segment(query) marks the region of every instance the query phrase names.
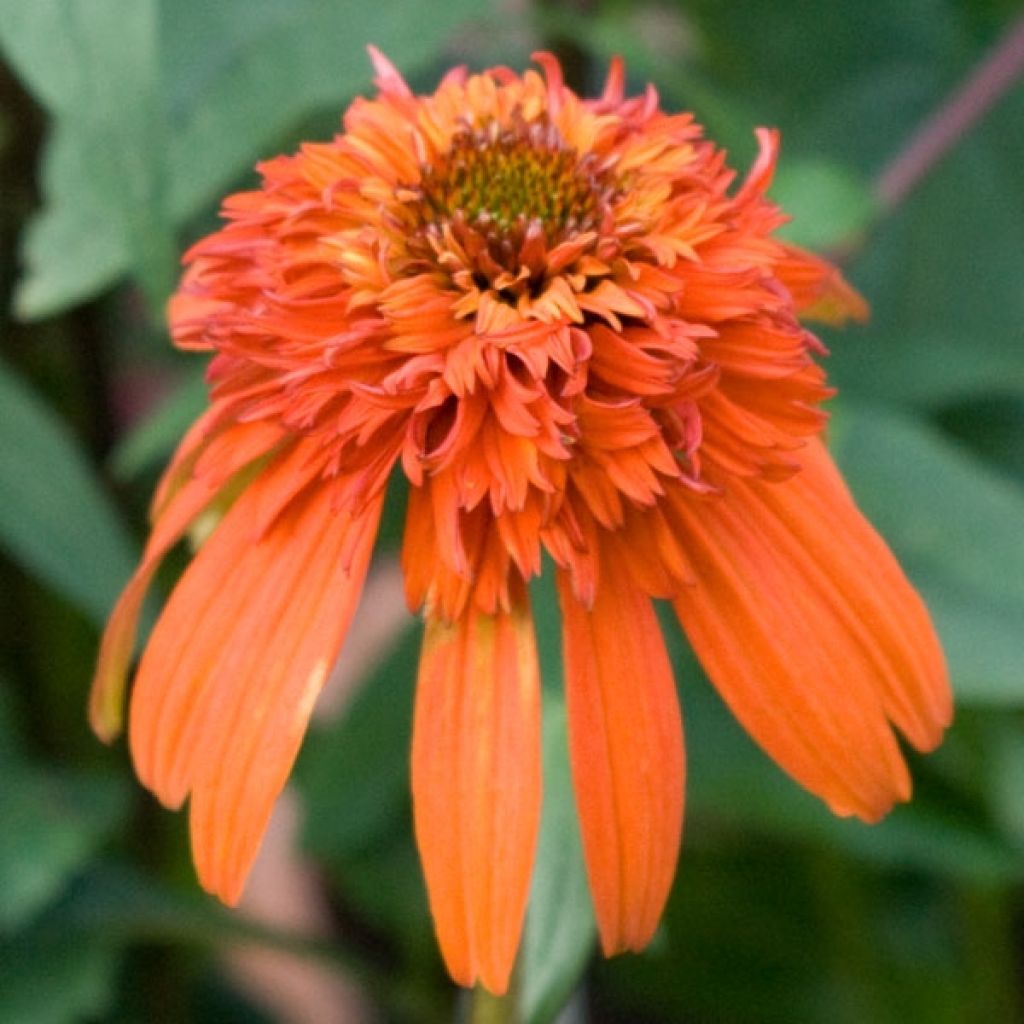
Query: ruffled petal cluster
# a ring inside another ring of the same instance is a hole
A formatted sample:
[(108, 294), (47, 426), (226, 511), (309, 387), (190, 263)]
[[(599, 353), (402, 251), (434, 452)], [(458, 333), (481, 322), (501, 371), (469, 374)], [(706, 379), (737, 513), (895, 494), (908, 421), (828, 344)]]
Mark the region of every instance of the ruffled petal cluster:
[(375, 50), (378, 96), (353, 102), (339, 136), (260, 165), (261, 187), (226, 200), (223, 227), (193, 247), (169, 316), (177, 345), (209, 354), (210, 407), (182, 442), (154, 498), (152, 538), (105, 631), (93, 695), (92, 722), (104, 739), (116, 734), (141, 600), (164, 554), (190, 531), (208, 534), (175, 588), (145, 648), (132, 688), (128, 737), (139, 778), (170, 808), (189, 800), (195, 862), (204, 887), (234, 904), (361, 593), (389, 477), (400, 471), (411, 485), (402, 557), (409, 605), (427, 620), (415, 710), (412, 773), (416, 833), (441, 950), (457, 982), (506, 988), (525, 914), (541, 802), (539, 673), (527, 584), (548, 562), (560, 593), (572, 767), (589, 879), (604, 952), (643, 948), (655, 930), (673, 879), (683, 820), (684, 758), (681, 710), (652, 600), (669, 599), (698, 656), (735, 715), (780, 766), (839, 813), (874, 821), (911, 788), (894, 729), (922, 751), (936, 745), (952, 714), (944, 664), (928, 615), (884, 544), (856, 508), (820, 441), (829, 390), (817, 359), (824, 349), (798, 318), (862, 318), (865, 304), (828, 263), (772, 237), (785, 218), (766, 195), (776, 161), (778, 133), (759, 130), (760, 156), (741, 183), (690, 115), (664, 113), (653, 88), (628, 98), (618, 60), (599, 99), (583, 100), (564, 85), (556, 60), (538, 54), (539, 71), (449, 72), (432, 95), (416, 96)]

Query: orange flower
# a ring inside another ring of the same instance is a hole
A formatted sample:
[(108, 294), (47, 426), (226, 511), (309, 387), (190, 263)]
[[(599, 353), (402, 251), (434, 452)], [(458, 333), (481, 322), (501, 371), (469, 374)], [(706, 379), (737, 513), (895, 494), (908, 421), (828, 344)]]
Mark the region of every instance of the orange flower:
[(442, 953), (455, 980), (505, 990), (522, 928), (541, 802), (538, 666), (526, 583), (550, 556), (561, 602), (572, 766), (589, 878), (604, 953), (641, 949), (652, 937), (671, 884), (682, 830), (684, 767), (681, 711), (651, 599), (670, 599), (696, 652), (736, 716), (776, 762), (838, 813), (874, 821), (911, 790), (893, 726), (922, 751), (936, 746), (952, 712), (943, 658), (925, 610), (883, 542), (858, 512), (819, 439), (829, 390), (815, 357), (824, 351), (796, 314), (863, 317), (865, 304), (829, 264), (771, 237), (785, 217), (765, 196), (776, 160), (777, 132), (759, 130), (760, 156), (741, 186), (690, 116), (664, 114), (653, 89), (625, 99), (622, 63), (614, 61), (602, 97), (585, 102), (564, 86), (554, 58), (537, 56), (544, 73), (450, 71), (432, 96), (415, 97), (391, 65), (373, 50), (379, 97), (352, 103), (339, 137), (261, 165), (262, 187), (227, 199), (226, 226), (194, 247), (170, 314), (177, 345), (210, 352), (211, 406), (182, 442), (157, 492), (145, 558), (117, 605), (102, 643), (91, 717), (102, 738), (115, 736), (141, 601), (161, 558), (200, 518), (221, 517), (173, 591), (141, 658), (131, 703), (130, 745), (140, 779), (170, 808), (189, 802), (195, 860), (202, 885), (230, 904), (236, 902), (320, 690), (344, 638), (366, 572), (389, 474), (399, 465), (411, 485), (403, 557), (409, 604), (427, 619), (411, 749), (415, 828)]

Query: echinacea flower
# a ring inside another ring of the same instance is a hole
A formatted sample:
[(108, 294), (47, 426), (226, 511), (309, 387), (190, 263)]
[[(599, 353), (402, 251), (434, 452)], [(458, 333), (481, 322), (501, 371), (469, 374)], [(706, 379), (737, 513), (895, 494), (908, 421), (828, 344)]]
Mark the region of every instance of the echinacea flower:
[(766, 195), (776, 160), (778, 133), (759, 130), (760, 156), (741, 185), (691, 116), (663, 113), (654, 90), (626, 99), (622, 63), (614, 61), (602, 96), (587, 102), (565, 87), (555, 58), (539, 54), (540, 73), (450, 71), (432, 96), (416, 96), (376, 50), (378, 97), (354, 101), (337, 138), (261, 165), (262, 186), (226, 200), (224, 227), (195, 245), (169, 315), (180, 348), (210, 352), (210, 407), (183, 440), (154, 497), (152, 536), (103, 636), (91, 716), (102, 738), (115, 736), (142, 597), (161, 559), (199, 520), (216, 522), (171, 594), (140, 659), (130, 704), (130, 746), (140, 780), (171, 808), (189, 799), (193, 852), (201, 884), (228, 903), (236, 902), (324, 681), (344, 640), (366, 573), (389, 477), (398, 467), (411, 485), (402, 557), (409, 605), (427, 621), (415, 706), (412, 769), (415, 829), (441, 950), (455, 980), (506, 988), (524, 917), (540, 809), (539, 674), (527, 587), (548, 554), (559, 588), (574, 787), (594, 908), (605, 954), (643, 948), (655, 930), (673, 878), (683, 820), (684, 743), (676, 689), (652, 601), (670, 600), (696, 653), (734, 715), (772, 758), (837, 813), (874, 821), (911, 790), (895, 730), (921, 751), (936, 746), (952, 712), (943, 658), (926, 611), (883, 542), (859, 513), (820, 440), (829, 390), (817, 359), (824, 349), (797, 317), (863, 317), (864, 303), (827, 262), (771, 237), (785, 218)]

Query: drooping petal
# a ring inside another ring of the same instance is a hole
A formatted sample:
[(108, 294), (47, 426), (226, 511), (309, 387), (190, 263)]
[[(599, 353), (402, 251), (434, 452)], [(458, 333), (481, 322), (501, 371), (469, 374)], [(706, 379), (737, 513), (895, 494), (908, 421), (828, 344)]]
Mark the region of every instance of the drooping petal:
[(651, 600), (636, 587), (621, 564), (606, 558), (592, 608), (588, 610), (575, 598), (567, 574), (559, 573), (572, 770), (587, 868), (604, 954), (643, 949), (653, 935), (670, 890), (681, 839), (684, 793), (684, 749), (681, 717), (671, 669)]
[(322, 481), (298, 494), (259, 535), (253, 525), (277, 489), (295, 487), (291, 478), (303, 452), (271, 464), (245, 491), (197, 555), (175, 589), (150, 638), (139, 669), (131, 706), (131, 748), (140, 779), (168, 806), (177, 807), (190, 792), (193, 851), (201, 884), (229, 904), (237, 902), (275, 801), (292, 766), (314, 702), (337, 655), (356, 604), (368, 564), (382, 501), (377, 497), (357, 517), (333, 508), (333, 489)]
[(506, 991), (523, 924), (539, 820), (541, 792), (540, 761), (539, 674), (531, 614), (523, 596), (510, 611), (488, 615), (471, 607), (451, 625), (436, 616), (428, 616), (417, 688), (412, 751), (412, 778), (416, 833), (438, 939), (451, 975), (463, 986), (479, 982), (498, 995)]
[(804, 786), (824, 799), (836, 813), (875, 821), (911, 791), (909, 775), (889, 723), (893, 721), (917, 748), (931, 749), (950, 720), (950, 698), (942, 655), (925, 609), (885, 545), (857, 509), (819, 441), (799, 453), (802, 470), (785, 483), (734, 479), (723, 496), (701, 501), (684, 495), (673, 507), (696, 576), (696, 585), (684, 589), (674, 603), (680, 620), (707, 672), (738, 719), (763, 749)]
[(785, 258), (776, 264), (775, 272), (792, 296), (795, 308), (803, 318), (816, 320), (831, 325), (841, 325), (850, 319), (862, 322), (868, 318), (869, 310), (867, 302), (846, 280), (839, 269), (823, 258), (791, 244), (784, 244)]
[[(121, 732), (123, 699), (128, 665), (131, 658), (142, 605), (153, 577), (166, 554), (181, 538), (201, 513), (227, 491), (232, 491), (251, 465), (256, 462), (280, 440), (281, 430), (261, 423), (232, 425), (205, 444), (190, 431), (164, 476), (159, 490), (160, 500), (154, 503), (154, 524), (139, 566), (118, 599), (104, 632), (90, 696), (89, 717), (92, 728), (104, 742), (110, 742)], [(211, 453), (213, 445), (217, 447), (216, 472), (193, 473), (196, 459)]]
[[(862, 516), (824, 445), (815, 439), (799, 455), (803, 469), (784, 487), (762, 487), (767, 507), (777, 519), (790, 524), (794, 536), (813, 561), (823, 568), (819, 594), (845, 615), (844, 622), (869, 649), (877, 668), (877, 675), (885, 713), (916, 748), (926, 752), (937, 746), (952, 718), (952, 702), (945, 659), (926, 607), (907, 579), (885, 542)], [(847, 543), (835, 544), (837, 530)], [(793, 549), (790, 558), (799, 562), (799, 551)]]

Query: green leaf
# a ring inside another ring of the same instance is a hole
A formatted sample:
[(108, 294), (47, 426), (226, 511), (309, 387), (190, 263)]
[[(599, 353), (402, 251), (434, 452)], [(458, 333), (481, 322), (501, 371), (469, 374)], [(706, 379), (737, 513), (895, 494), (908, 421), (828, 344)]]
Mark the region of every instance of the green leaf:
[(792, 220), (778, 234), (799, 245), (818, 250), (827, 249), (849, 243), (866, 230), (876, 210), (876, 205), (867, 182), (839, 163), (817, 159), (788, 159), (783, 155), (771, 191), (771, 197)]
[(57, 896), (68, 880), (120, 820), (127, 805), (128, 788), (124, 781), (116, 778), (77, 776), (45, 769), (15, 761), (4, 766), (4, 785), (0, 792), (0, 820), (5, 823), (0, 835), (0, 930), (18, 927)]
[(19, 715), (12, 681), (4, 672), (0, 672), (0, 773), (4, 772), (8, 764), (15, 762), (24, 755), (24, 741), (19, 733)]
[(192, 885), (181, 891), (167, 887), (131, 869), (119, 865), (103, 864), (84, 872), (73, 882), (64, 898), (36, 921), (32, 929), (41, 933), (74, 935), (79, 943), (107, 943), (121, 945), (137, 942), (175, 943), (217, 948), (230, 944), (260, 945), (329, 962), (342, 962), (346, 958), (337, 946), (296, 933), (265, 926), (251, 920), (201, 893)]
[(175, 244), (165, 199), (163, 158), (165, 143), (157, 45), (157, 0), (35, 0), (30, 4), (6, 0), (0, 6), (0, 42), (6, 55), (52, 118), (53, 140), (44, 159), (43, 184), (46, 205), (29, 227), (25, 243), (25, 262), (29, 271), (16, 292), (18, 314), (29, 319), (48, 315), (103, 288), (124, 265), (131, 265), (155, 307), (163, 302), (173, 281)]
[[(937, 165), (901, 208), (882, 222), (854, 267), (856, 282), (873, 306), (872, 325), (864, 336), (880, 335), (880, 345), (903, 332), (922, 340), (921, 363), (880, 367), (885, 397), (904, 385), (913, 393), (918, 386), (912, 375), (920, 371), (928, 381), (940, 377), (964, 377), (969, 386), (982, 374), (992, 380), (1011, 362), (1016, 361), (1012, 379), (1020, 380), (1021, 323), (1024, 319), (1024, 290), (1020, 286), (1019, 262), (1024, 246), (1024, 219), (1020, 214), (1024, 200), (1019, 171), (1024, 154), (1018, 127), (1024, 118), (1024, 93), (1016, 89), (973, 131), (969, 140)], [(926, 347), (928, 338), (938, 339), (937, 351), (929, 353)], [(995, 390), (1005, 393), (1005, 387), (997, 384)], [(868, 378), (863, 393), (873, 384)]]
[(920, 421), (889, 411), (846, 403), (839, 412), (833, 434), (833, 451), (865, 513), (892, 545), (914, 582), (919, 586), (934, 617), (948, 657), (954, 688), (960, 700), (984, 703), (1024, 705), (1024, 631), (1024, 545), (1020, 543), (1024, 512), (1024, 493), (1014, 483), (985, 466)]
[(542, 819), (520, 964), (522, 1012), (525, 1020), (533, 1024), (553, 1021), (567, 1002), (583, 973), (594, 946), (596, 932), (581, 844), (569, 764), (565, 704), (560, 698), (548, 694), (544, 701), (544, 790)]
[(111, 456), (110, 465), (113, 472), (120, 480), (130, 479), (166, 459), (174, 449), (190, 425), (202, 413), (208, 402), (208, 392), (203, 367), (195, 367), (162, 402), (122, 439)]
[(229, 946), (264, 947), (315, 961), (327, 967), (343, 965), (347, 974), (362, 976), (364, 981), (374, 976), (377, 969), (373, 962), (350, 959), (339, 946), (259, 925), (191, 889), (180, 893), (126, 868), (103, 865), (81, 873), (68, 888), (62, 899), (33, 921), (27, 929), (0, 937), (0, 1019), (6, 1024), (72, 1024), (81, 1020), (108, 1019), (115, 970), (122, 950), (133, 945), (186, 945), (220, 951)]
[(0, 504), (0, 544), (31, 573), (42, 579), (97, 621), (102, 621), (134, 566), (134, 548), (116, 512), (95, 479), (84, 456), (60, 421), (8, 370), (0, 364), (0, 407), (3, 411), (3, 443), (0, 447), (0, 486), (5, 498)]
[(112, 1000), (119, 956), (116, 950), (102, 942), (82, 943), (79, 937), (70, 935), (35, 934), (31, 933), (0, 938), (0, 961), (3, 983), (0, 987), (0, 1018), (7, 1024), (76, 1024), (81, 1021), (105, 1019)]
[(175, 279), (175, 228), (197, 214), (312, 113), (328, 106), (340, 112), (349, 95), (370, 88), (371, 71), (364, 44), (376, 42), (409, 74), (437, 57), (453, 29), (482, 12), (477, 0), (454, 0), (441, 6), (412, 3), (367, 5), (356, 0), (157, 0), (0, 0), (0, 47), (53, 119), (53, 135), (45, 153), (42, 175), (46, 204), (30, 225), (23, 245), (27, 275), (18, 288), (16, 306), (22, 318), (43, 318), (91, 296), (129, 271), (138, 276), (156, 308), (162, 303)]
[(830, 340), (831, 353), (826, 366), (831, 380), (843, 395), (857, 395), (874, 402), (890, 402), (932, 409), (955, 401), (988, 400), (996, 396), (1024, 396), (1024, 365), (1019, 344), (1008, 344), (1003, 336), (985, 331), (922, 330), (915, 327), (900, 331), (888, 326), (867, 332), (856, 331)]
[(439, 57), (442, 47), (455, 28), (490, 7), (473, 0), (456, 0), (439, 5), (410, 2), (368, 5), (360, 0), (224, 0), (214, 5), (202, 0), (177, 0), (164, 8), (165, 47), (163, 57), (167, 68), (174, 71), (171, 116), (175, 127), (170, 155), (173, 186), (173, 208), (180, 214), (199, 209), (276, 144), (286, 132), (319, 108), (335, 108), (340, 116), (344, 102), (354, 93), (371, 91), (372, 73), (365, 47), (369, 41), (380, 47), (409, 76)]
[(1006, 833), (1019, 848), (1024, 848), (1024, 729), (1019, 721), (1005, 718), (990, 723), (988, 734), (990, 799), (994, 813)]
[(304, 746), (295, 772), (308, 807), (302, 840), (315, 855), (334, 861), (368, 850), (397, 827), (407, 814), (409, 796), (408, 761), (411, 733), (413, 690), (422, 632), (418, 625), (410, 627), (336, 720), (326, 726), (314, 724)]

